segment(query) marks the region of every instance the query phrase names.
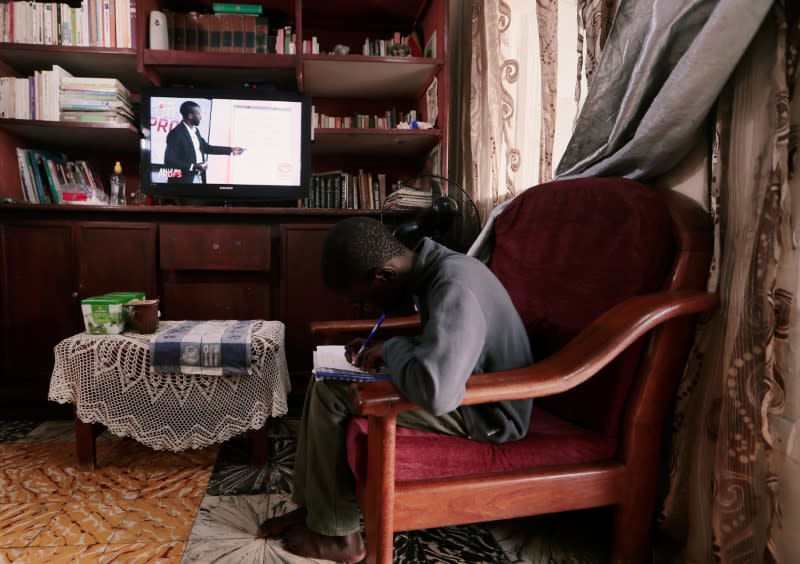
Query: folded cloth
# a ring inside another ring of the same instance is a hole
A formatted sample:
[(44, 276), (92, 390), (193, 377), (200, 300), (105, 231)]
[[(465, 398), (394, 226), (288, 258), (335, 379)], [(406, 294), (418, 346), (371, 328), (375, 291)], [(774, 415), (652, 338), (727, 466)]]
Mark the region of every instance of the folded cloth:
[(251, 371), (251, 330), (255, 321), (229, 320), (231, 321), (184, 321), (166, 331), (155, 334), (150, 341), (150, 356), (152, 369), (157, 372), (211, 375), (249, 375)]

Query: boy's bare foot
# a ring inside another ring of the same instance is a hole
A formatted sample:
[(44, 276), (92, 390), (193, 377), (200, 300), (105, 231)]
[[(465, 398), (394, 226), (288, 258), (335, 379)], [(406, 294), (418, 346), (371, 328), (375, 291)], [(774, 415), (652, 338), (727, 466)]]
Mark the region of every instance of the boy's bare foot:
[(260, 525), (257, 534), (257, 538), (273, 538), (282, 536), (291, 526), (305, 523), (307, 513), (305, 508), (301, 507), (282, 515), (267, 519)]
[(359, 531), (343, 536), (328, 536), (317, 533), (309, 529), (306, 525), (302, 524), (291, 528), (284, 536), (284, 544), (287, 550), (300, 556), (349, 563), (358, 563), (366, 557), (366, 548)]

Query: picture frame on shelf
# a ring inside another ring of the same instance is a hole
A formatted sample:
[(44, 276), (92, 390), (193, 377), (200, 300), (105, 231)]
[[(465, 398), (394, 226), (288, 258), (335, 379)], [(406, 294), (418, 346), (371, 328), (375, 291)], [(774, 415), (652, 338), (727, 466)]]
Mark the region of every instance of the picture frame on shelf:
[(435, 127), (438, 114), (438, 80), (435, 76), (426, 90), (426, 98), (427, 112), (426, 121), (433, 127)]
[(436, 58), (436, 39), (437, 33), (435, 29), (424, 46), (423, 57)]

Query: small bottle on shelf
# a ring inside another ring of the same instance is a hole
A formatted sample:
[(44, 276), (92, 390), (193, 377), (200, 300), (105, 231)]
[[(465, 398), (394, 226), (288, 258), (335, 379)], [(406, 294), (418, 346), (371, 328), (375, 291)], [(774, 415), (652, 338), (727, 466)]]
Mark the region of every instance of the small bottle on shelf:
[(113, 206), (123, 206), (126, 204), (125, 197), (125, 192), (126, 182), (125, 178), (122, 174), (122, 168), (120, 162), (116, 161), (113, 171), (113, 173), (110, 177), (110, 185), (109, 204)]

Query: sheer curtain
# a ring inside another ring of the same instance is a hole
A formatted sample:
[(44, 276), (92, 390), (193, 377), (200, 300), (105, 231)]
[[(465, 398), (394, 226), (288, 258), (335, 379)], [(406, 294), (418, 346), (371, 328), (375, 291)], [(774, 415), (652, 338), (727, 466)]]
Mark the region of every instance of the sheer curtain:
[(463, 86), (460, 99), (453, 100), (453, 115), (461, 115), (461, 131), (450, 131), (455, 146), (451, 149), (457, 169), (452, 171), (463, 183), (476, 202), (484, 220), (493, 208), (529, 187), (552, 179), (554, 168), (567, 146), (578, 111), (585, 96), (611, 22), (614, 6), (614, 0), (472, 0), (469, 23), (464, 17), (465, 3), (450, 21), (461, 26), (460, 44), (450, 51), (456, 54), (454, 67)]
[(796, 173), (800, 104), (789, 85), (794, 83), (799, 29), (794, 18), (776, 3), (718, 99), (714, 121), (710, 206), (718, 228), (718, 251), (710, 284), (722, 296), (721, 308), (700, 331), (678, 394), (670, 470), (670, 486), (661, 517), (661, 530), (676, 541), (677, 550), (666, 555), (683, 562), (730, 561), (800, 562), (800, 548), (793, 533), (800, 527), (800, 436), (800, 383), (798, 379), (798, 328), (796, 319), (798, 280), (797, 230), (792, 227), (792, 212), (798, 210), (798, 179)]

